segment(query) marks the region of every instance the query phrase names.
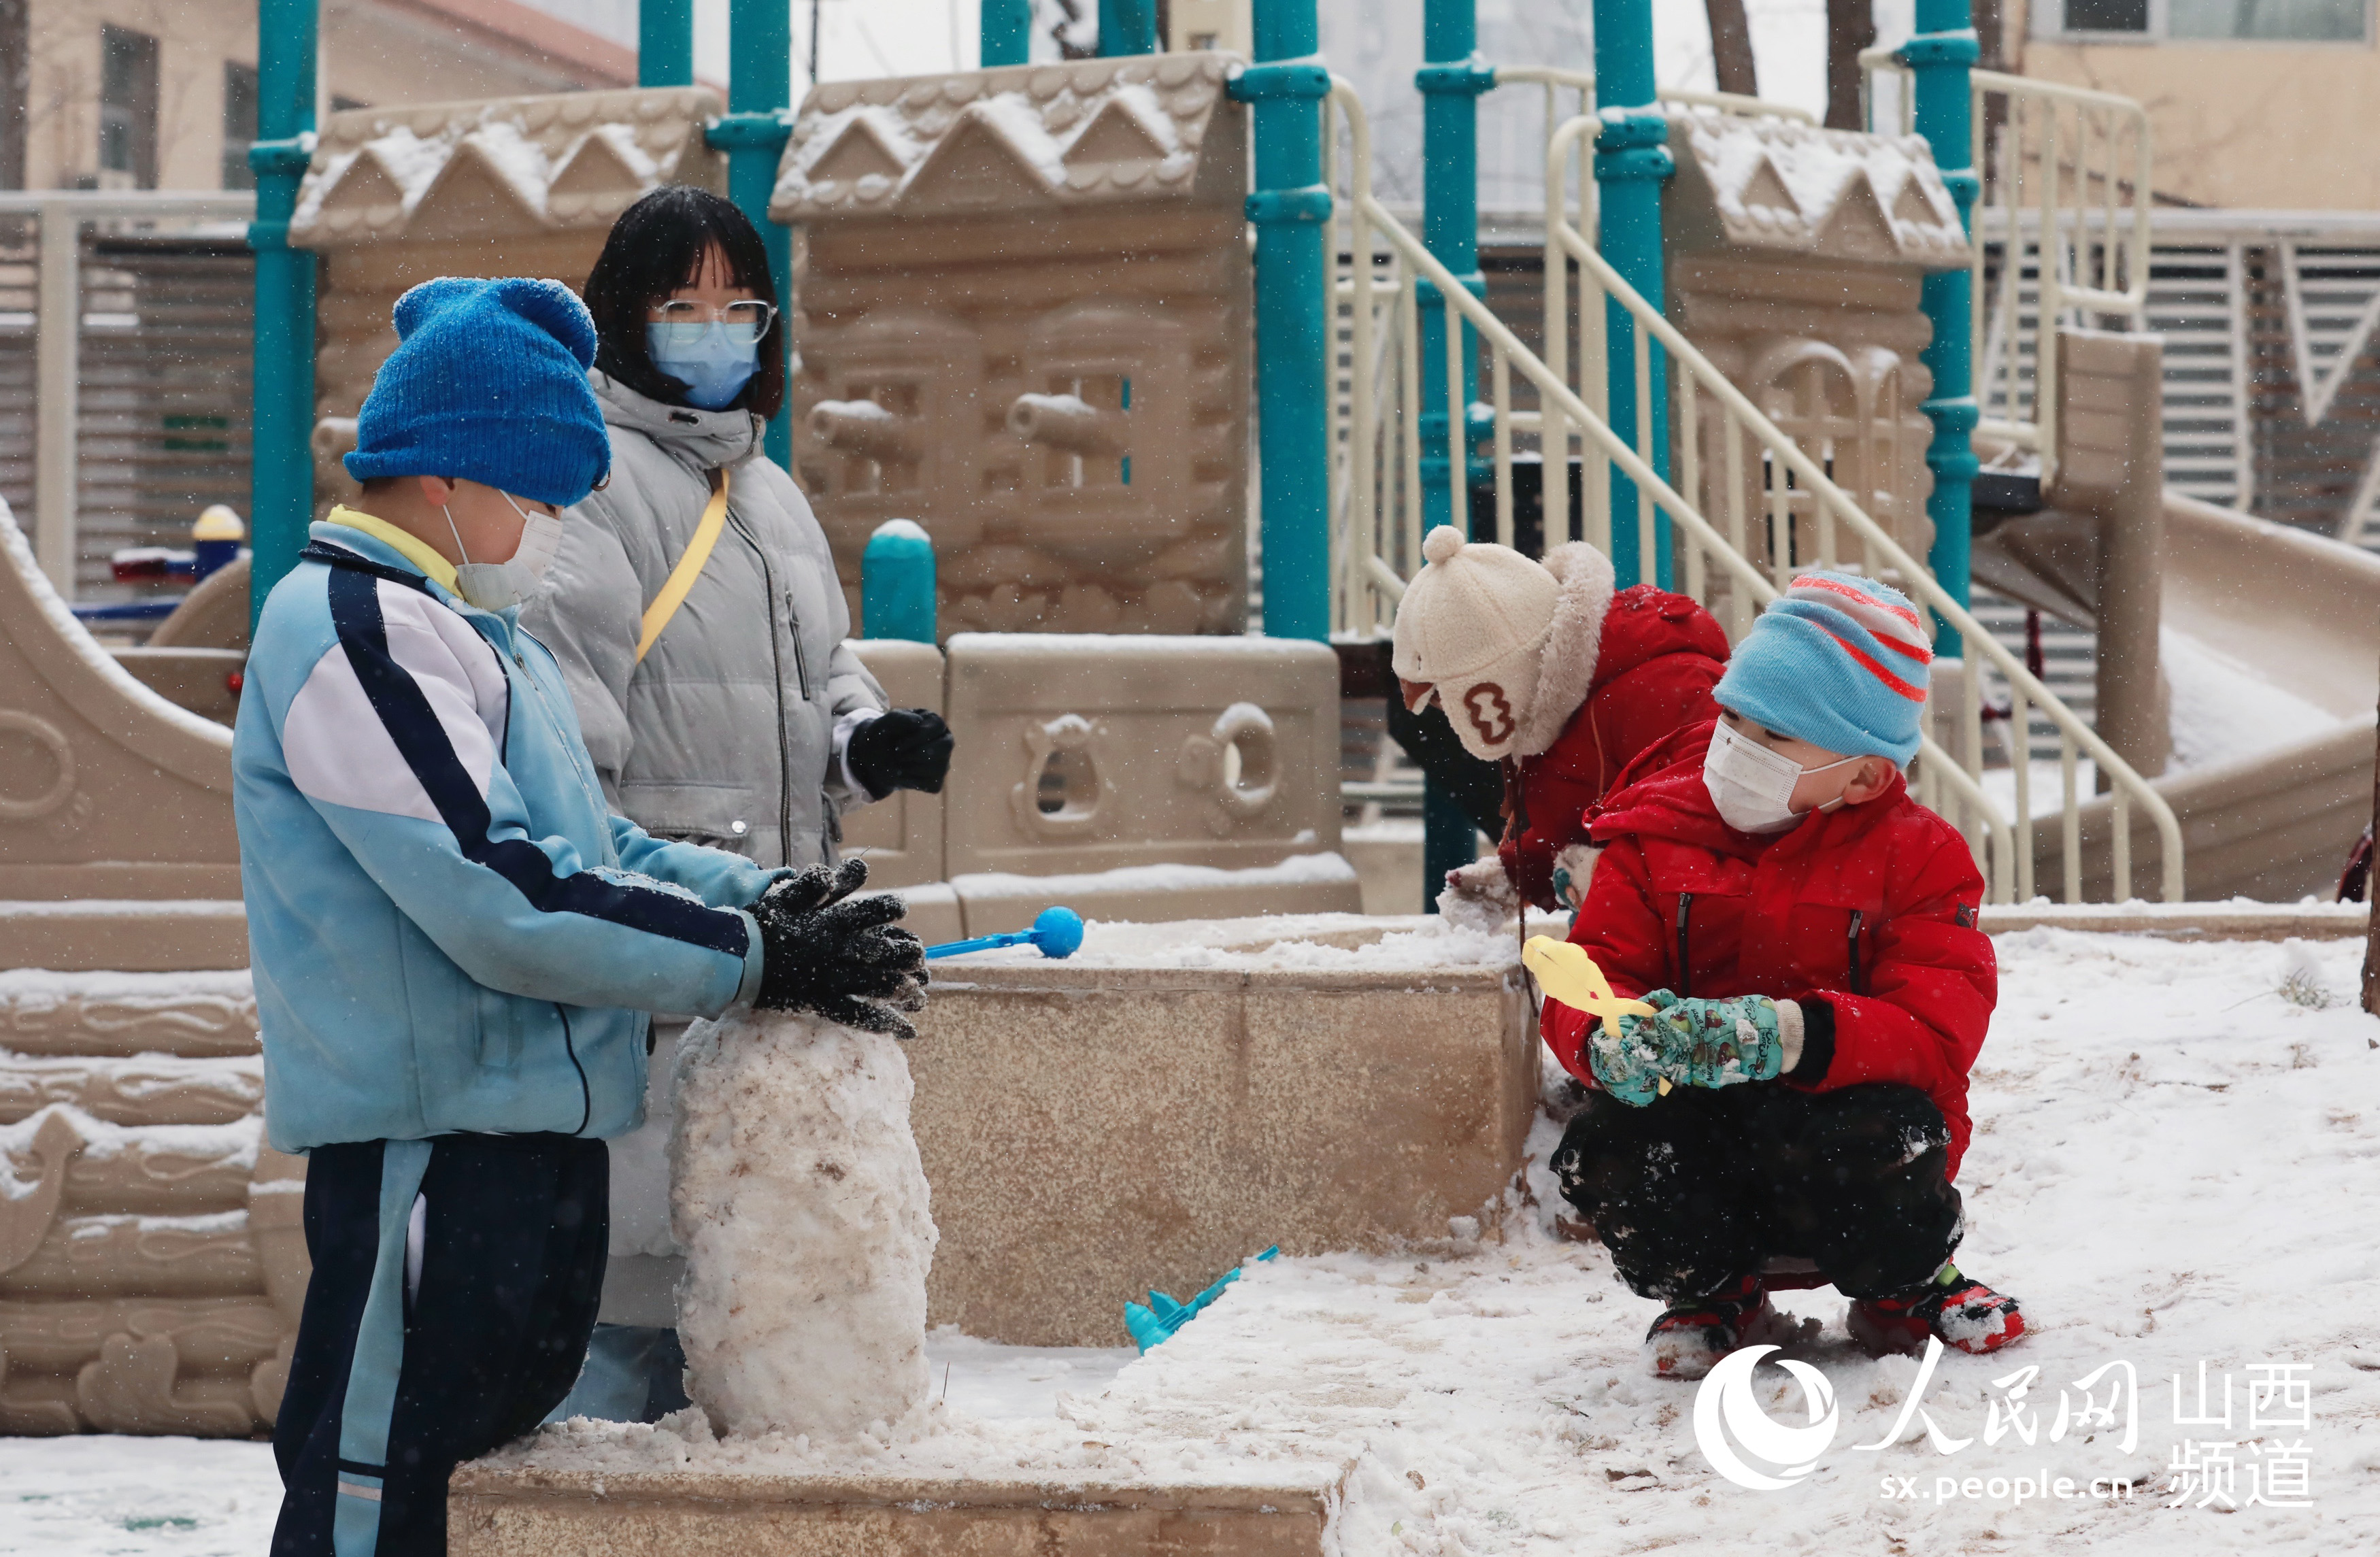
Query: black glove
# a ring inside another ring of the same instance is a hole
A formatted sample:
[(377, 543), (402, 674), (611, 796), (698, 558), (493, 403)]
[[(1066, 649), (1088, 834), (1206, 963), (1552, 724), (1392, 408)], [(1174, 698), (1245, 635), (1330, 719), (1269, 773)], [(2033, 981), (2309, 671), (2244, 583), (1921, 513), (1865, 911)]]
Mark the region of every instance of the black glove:
[(952, 759), (954, 739), (941, 715), (926, 709), (892, 710), (859, 726), (849, 739), (845, 756), (851, 772), (872, 796), (880, 798), (900, 788), (940, 794)]
[(900, 1013), (920, 1010), (927, 1002), (923, 945), (915, 934), (892, 923), (906, 912), (899, 897), (887, 894), (850, 898), (868, 878), (864, 861), (853, 858), (837, 866), (815, 865), (776, 881), (751, 908), (760, 931), (764, 959), (759, 988), (752, 1004), (760, 1010), (807, 1010), (846, 1027), (912, 1040), (917, 1030)]

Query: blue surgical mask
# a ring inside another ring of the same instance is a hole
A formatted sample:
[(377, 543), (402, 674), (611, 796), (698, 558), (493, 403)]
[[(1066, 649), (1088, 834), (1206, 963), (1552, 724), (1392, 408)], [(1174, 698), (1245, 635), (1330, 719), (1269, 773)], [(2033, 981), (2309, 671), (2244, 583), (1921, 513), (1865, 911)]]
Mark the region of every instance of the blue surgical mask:
[(694, 406), (704, 410), (720, 410), (729, 407), (758, 371), (759, 330), (720, 320), (693, 323), (647, 323), (648, 353), (656, 369), (687, 384), (687, 400)]

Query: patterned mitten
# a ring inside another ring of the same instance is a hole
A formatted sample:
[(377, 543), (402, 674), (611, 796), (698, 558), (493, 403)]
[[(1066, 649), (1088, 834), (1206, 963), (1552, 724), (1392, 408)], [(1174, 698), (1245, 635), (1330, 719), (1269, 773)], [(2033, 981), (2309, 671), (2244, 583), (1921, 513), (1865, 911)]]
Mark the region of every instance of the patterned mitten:
[[(1667, 1033), (1657, 1019), (1622, 1015), (1616, 1022), (1601, 1019), (1588, 1036), (1585, 1050), (1590, 1068), (1600, 1086), (1616, 1100), (1633, 1106), (1644, 1107), (1658, 1098), (1662, 1082), (1669, 1075), (1666, 1058)], [(1644, 998), (1657, 1007), (1678, 998), (1668, 991), (1654, 991)]]
[(1620, 1020), (1630, 1048), (1652, 1051), (1654, 1071), (1679, 1084), (1708, 1088), (1774, 1079), (1782, 1072), (1784, 1057), (1783, 1025), (1779, 1002), (1756, 995), (1721, 999), (1680, 998), (1667, 991), (1656, 991), (1644, 998), (1659, 1012), (1656, 1016), (1624, 1016)]

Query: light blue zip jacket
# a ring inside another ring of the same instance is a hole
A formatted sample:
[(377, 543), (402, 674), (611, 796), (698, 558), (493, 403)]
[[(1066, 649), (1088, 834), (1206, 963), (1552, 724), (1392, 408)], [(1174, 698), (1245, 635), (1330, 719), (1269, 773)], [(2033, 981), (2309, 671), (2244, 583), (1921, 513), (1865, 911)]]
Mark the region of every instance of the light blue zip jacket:
[(653, 838), (606, 806), (557, 662), (514, 617), (470, 608), (386, 542), (344, 523), (317, 522), (298, 566), (271, 591), (250, 651), (234, 745), (235, 808), (265, 1065), (267, 1133), (277, 1150), (462, 1132), (620, 1135), (641, 1121), (648, 1011), (714, 1015), (758, 989), (762, 948), (748, 906), (776, 874), (734, 854)]

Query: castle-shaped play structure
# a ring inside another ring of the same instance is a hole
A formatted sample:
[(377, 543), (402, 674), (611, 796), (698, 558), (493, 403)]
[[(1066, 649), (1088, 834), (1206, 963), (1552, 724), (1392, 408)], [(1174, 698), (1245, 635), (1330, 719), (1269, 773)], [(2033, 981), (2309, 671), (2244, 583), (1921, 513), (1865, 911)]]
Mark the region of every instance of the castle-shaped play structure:
[[(1108, 956), (983, 966), (941, 983), (917, 1049), (916, 1125), (943, 1237), (929, 1293), (935, 1321), (1033, 1344), (1116, 1344), (1122, 1299), (1158, 1286), (1194, 1292), (1256, 1248), (1389, 1247), (1438, 1238), (1515, 1181), (1537, 1091), (1534, 1026), (1513, 956), (1323, 966), (1399, 927), (1366, 921), (1341, 841), (1342, 712), (1436, 523), (1540, 548), (1575, 536), (1605, 548), (1621, 574), (1693, 594), (1737, 638), (1800, 567), (1846, 566), (1890, 579), (1932, 612), (1944, 660), (1913, 785), (1970, 838), (1998, 913), (2045, 896), (2100, 905), (2319, 892), (2369, 815), (2380, 559), (2165, 493), (2145, 278), (2146, 120), (2121, 101), (1974, 70), (1962, 0), (1920, 0), (1918, 36), (1869, 67), (1909, 117), (1851, 132), (1757, 100), (1655, 91), (1644, 0), (1598, 4), (1595, 74), (1487, 64), (1473, 52), (1469, 0), (1427, 0), (1426, 201), (1419, 231), (1376, 194), (1366, 105), (1318, 56), (1312, 0), (1257, 0), (1253, 57), (1144, 51), (1035, 65), (990, 0), (984, 70), (820, 86), (786, 103), (783, 8), (735, 1), (729, 93), (695, 85), (677, 6), (649, 3), (646, 83), (633, 91), (310, 115), (313, 0), (267, 0), (263, 36), (254, 557), (212, 577), (145, 644), (102, 645), (73, 620), (0, 516), (0, 1131), (16, 1186), (0, 1200), (0, 1431), (251, 1432), (273, 1420), (306, 1267), (297, 1212), (304, 1166), (261, 1146), (261, 1075), (230, 814), (228, 720), (251, 604), (290, 566), (310, 517), (353, 493), (340, 466), (405, 287), (442, 274), (584, 275), (617, 213), (668, 181), (725, 191), (762, 224), (797, 326), (794, 394), (769, 443), (810, 493), (860, 620), (873, 537), (888, 520), (920, 526), (932, 546), (931, 624), (859, 649), (897, 703), (941, 709), (963, 754), (944, 795), (905, 794), (850, 820), (849, 834), (929, 941), (1021, 930), (1059, 899), (1094, 918), (1169, 925)], [(1574, 93), (1580, 112), (1548, 115), (1540, 283), (1526, 319), (1486, 300), (1463, 115), (1488, 91)], [(1258, 1488), (1016, 1487), (967, 1496), (1061, 1522), (1189, 1511), (1312, 1551), (1340, 1468)], [(1972, 578), (2099, 631), (2096, 721), (2083, 721), (1969, 611)], [(602, 1486), (464, 1474), (455, 1499), (519, 1549), (597, 1550), (611, 1516)], [(771, 1494), (662, 1489), (722, 1530), (949, 1508), (951, 1487), (875, 1496), (790, 1480)], [(2323, 716), (2260, 744), (2216, 750), (2204, 734), (2227, 662)], [(1973, 371), (2005, 355), (2041, 365), (2021, 410), (1981, 421)], [(1973, 303), (2025, 262), (2066, 288), (2029, 317)], [(1470, 858), (1472, 825), (1432, 797), (1429, 867)], [(1986, 131), (2067, 116), (2066, 139)], [(1032, 1145), (983, 1125), (997, 1095)], [(1116, 1152), (1123, 1114), (1152, 1133)]]

